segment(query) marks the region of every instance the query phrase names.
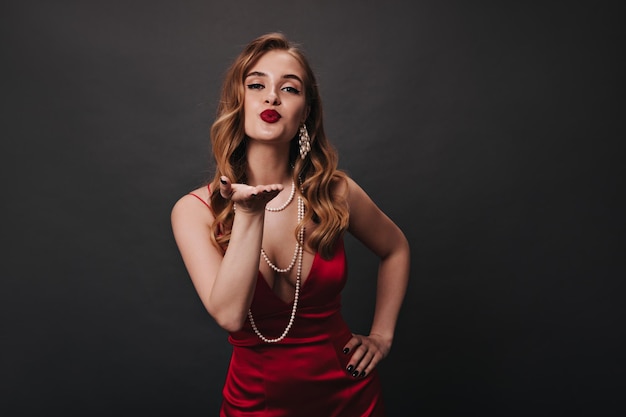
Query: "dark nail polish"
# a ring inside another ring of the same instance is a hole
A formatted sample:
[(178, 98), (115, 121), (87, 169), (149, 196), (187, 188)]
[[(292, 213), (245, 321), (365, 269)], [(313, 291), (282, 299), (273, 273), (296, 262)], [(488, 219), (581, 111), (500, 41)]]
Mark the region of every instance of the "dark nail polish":
[(354, 369), (353, 365), (349, 365), (347, 368), (347, 371), (348, 373), (352, 372), (353, 368)]
[(352, 375), (355, 379), (359, 374), (358, 370), (355, 370), (352, 374)]
[(365, 376), (365, 371), (362, 371), (360, 375), (358, 376), (363, 377)]
[(347, 347), (343, 349), (343, 353), (345, 354), (349, 353), (350, 349), (349, 351), (349, 347), (348, 349)]

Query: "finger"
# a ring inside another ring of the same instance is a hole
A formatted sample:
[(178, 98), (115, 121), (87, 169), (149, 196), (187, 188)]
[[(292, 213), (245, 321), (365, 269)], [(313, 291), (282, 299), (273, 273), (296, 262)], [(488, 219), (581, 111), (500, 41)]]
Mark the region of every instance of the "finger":
[(373, 355), (373, 356), (366, 368), (362, 370), (359, 376), (363, 377), (370, 374), (381, 360), (382, 359), (382, 355), (378, 356), (379, 355)]
[(269, 201), (273, 199), (283, 190), (283, 186), (280, 184), (275, 184), (251, 186), (250, 185), (234, 183), (236, 184), (223, 184), (220, 185), (226, 187), (230, 185), (230, 200), (234, 201), (242, 211), (249, 212), (257, 212), (263, 209)]
[(363, 339), (359, 336), (356, 335), (348, 341), (343, 351), (346, 355), (352, 353), (351, 357), (346, 368), (346, 372), (347, 372), (355, 377), (359, 375), (359, 371), (356, 370), (364, 354), (368, 350), (362, 345)]
[[(281, 184), (271, 184), (267, 185), (258, 185), (250, 188), (246, 190), (246, 192), (239, 195), (236, 198), (240, 199), (254, 205), (259, 205), (259, 207), (263, 207), (277, 196), (281, 192), (283, 188)], [(239, 193), (238, 189), (234, 190)], [(235, 188), (238, 185), (234, 185)]]
[(360, 361), (355, 368), (355, 370), (352, 374), (353, 377), (363, 377), (371, 372), (379, 361), (380, 360), (377, 356), (377, 351), (370, 348), (364, 354)]
[(368, 354), (371, 356), (368, 348), (365, 344), (361, 344), (355, 349), (346, 369), (347, 372), (353, 377), (358, 377), (361, 373), (367, 366), (372, 358), (370, 357), (368, 360)]
[(268, 185), (256, 185), (254, 193), (257, 195), (262, 195), (264, 200), (269, 201), (275, 197), (283, 190), (283, 186), (280, 184), (270, 184)]
[(230, 199), (233, 193), (232, 186), (232, 185), (229, 179), (225, 176), (221, 176), (220, 179), (220, 194), (223, 198), (228, 199)]
[(343, 349), (343, 353), (347, 355), (348, 354), (353, 351), (361, 344), (361, 340), (359, 336), (355, 335), (353, 335), (353, 336), (346, 344)]

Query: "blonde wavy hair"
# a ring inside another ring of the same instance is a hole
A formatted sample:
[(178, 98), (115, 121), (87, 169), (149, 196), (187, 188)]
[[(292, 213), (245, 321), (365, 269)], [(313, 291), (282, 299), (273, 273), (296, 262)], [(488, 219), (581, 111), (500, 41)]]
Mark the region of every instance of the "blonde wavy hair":
[(224, 252), (228, 246), (234, 215), (233, 205), (232, 201), (222, 198), (219, 191), (219, 179), (222, 174), (238, 183), (245, 183), (247, 163), (246, 152), (247, 140), (244, 129), (244, 79), (249, 70), (259, 59), (265, 53), (272, 50), (281, 50), (287, 52), (299, 62), (304, 71), (304, 85), (306, 104), (310, 110), (305, 121), (311, 141), (311, 150), (305, 159), (300, 159), (297, 134), (291, 142), (289, 157), (293, 168), (293, 179), (297, 182), (302, 181), (302, 192), (306, 208), (305, 216), (294, 232), (295, 237), (301, 228), (309, 221), (315, 222), (317, 226), (308, 238), (308, 246), (327, 260), (331, 257), (337, 240), (348, 227), (349, 212), (345, 199), (332, 194), (333, 187), (337, 181), (345, 181), (346, 175), (337, 169), (338, 159), (337, 152), (327, 139), (323, 126), (322, 105), (316, 80), (311, 67), (303, 52), (280, 33), (270, 33), (261, 36), (249, 43), (235, 60), (226, 73), (223, 83), (216, 118), (210, 130), (213, 155), (216, 165), (216, 172), (211, 184), (210, 202), (215, 218), (212, 228), (212, 237), (215, 245)]

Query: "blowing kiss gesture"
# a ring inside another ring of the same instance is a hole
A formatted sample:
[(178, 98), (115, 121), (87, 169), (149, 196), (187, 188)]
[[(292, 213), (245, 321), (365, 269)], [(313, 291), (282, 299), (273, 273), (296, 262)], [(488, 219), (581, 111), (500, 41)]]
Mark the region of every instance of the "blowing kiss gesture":
[(233, 201), (236, 205), (237, 209), (247, 212), (255, 212), (264, 210), (266, 204), (277, 196), (284, 188), (282, 184), (275, 184), (251, 186), (245, 184), (231, 183), (227, 177), (223, 176), (220, 179), (220, 193), (223, 198)]

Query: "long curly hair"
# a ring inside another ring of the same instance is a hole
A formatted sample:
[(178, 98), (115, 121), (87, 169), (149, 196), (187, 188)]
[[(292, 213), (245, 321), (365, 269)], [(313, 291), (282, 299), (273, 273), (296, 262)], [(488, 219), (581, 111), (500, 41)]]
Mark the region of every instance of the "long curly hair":
[(313, 221), (317, 226), (308, 239), (308, 246), (326, 259), (331, 258), (336, 241), (348, 227), (349, 211), (345, 199), (332, 194), (333, 186), (337, 181), (346, 181), (346, 174), (337, 169), (338, 159), (337, 152), (328, 140), (324, 131), (322, 105), (316, 80), (309, 62), (299, 47), (291, 43), (282, 33), (270, 33), (261, 36), (249, 43), (231, 65), (224, 78), (216, 118), (210, 130), (211, 143), (216, 170), (211, 186), (210, 202), (215, 218), (212, 228), (212, 238), (215, 245), (224, 252), (228, 246), (234, 216), (233, 201), (222, 198), (219, 191), (219, 179), (222, 174), (239, 183), (245, 183), (247, 163), (246, 152), (247, 141), (244, 129), (244, 77), (263, 54), (272, 50), (286, 51), (298, 61), (304, 70), (305, 98), (309, 111), (306, 123), (311, 142), (311, 150), (305, 159), (299, 157), (298, 134), (291, 141), (289, 156), (293, 168), (293, 180), (297, 183), (302, 180), (302, 192), (306, 209), (304, 218), (294, 231), (295, 237), (306, 222)]

